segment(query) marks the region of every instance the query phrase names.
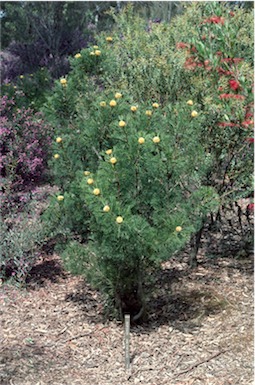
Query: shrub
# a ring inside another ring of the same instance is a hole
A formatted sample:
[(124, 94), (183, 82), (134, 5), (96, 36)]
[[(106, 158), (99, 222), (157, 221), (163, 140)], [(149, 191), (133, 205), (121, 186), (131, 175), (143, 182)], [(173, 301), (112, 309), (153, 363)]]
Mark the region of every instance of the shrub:
[(11, 188), (19, 188), (29, 182), (37, 181), (41, 180), (45, 174), (51, 141), (52, 130), (50, 126), (45, 123), (40, 113), (34, 113), (33, 109), (16, 108), (15, 101), (6, 96), (1, 97), (1, 139), (0, 143), (1, 157), (0, 166), (3, 180), (11, 184)]

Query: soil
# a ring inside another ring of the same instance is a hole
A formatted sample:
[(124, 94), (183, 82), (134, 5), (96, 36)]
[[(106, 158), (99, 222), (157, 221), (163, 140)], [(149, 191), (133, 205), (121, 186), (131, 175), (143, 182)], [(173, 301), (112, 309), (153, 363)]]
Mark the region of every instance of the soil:
[(189, 248), (165, 263), (157, 276), (153, 294), (148, 300), (149, 306), (149, 319), (146, 324), (130, 326), (130, 369), (125, 370), (124, 327), (120, 322), (106, 319), (103, 309), (103, 301), (99, 293), (88, 285), (83, 277), (76, 277), (65, 271), (58, 255), (54, 254), (42, 255), (33, 269), (24, 289), (5, 284), (0, 287), (0, 312), (1, 316), (0, 337), (0, 385), (131, 385), (136, 384), (159, 385), (251, 385), (253, 380), (253, 253), (234, 252), (224, 234), (212, 233), (206, 232), (198, 256), (198, 267), (191, 270), (188, 265)]

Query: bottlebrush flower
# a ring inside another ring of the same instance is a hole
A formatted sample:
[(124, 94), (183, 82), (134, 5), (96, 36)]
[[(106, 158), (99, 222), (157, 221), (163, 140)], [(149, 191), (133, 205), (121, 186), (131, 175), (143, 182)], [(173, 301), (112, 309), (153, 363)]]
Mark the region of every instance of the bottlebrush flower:
[(119, 122), (119, 127), (125, 127), (126, 126), (126, 122), (122, 120)]
[(156, 136), (152, 139), (155, 144), (160, 142), (160, 138), (157, 136)]
[(251, 138), (246, 138), (246, 141), (252, 144), (253, 142), (254, 144), (254, 138), (250, 137)]
[(247, 209), (250, 211), (254, 211), (254, 203), (250, 203), (247, 205)]
[(236, 91), (240, 86), (239, 82), (234, 79), (230, 79), (229, 82), (229, 84), (230, 88)]
[(87, 183), (87, 184), (92, 185), (94, 182), (95, 181), (91, 178), (88, 178)]
[(182, 42), (178, 42), (177, 44), (176, 42), (176, 48), (179, 49), (189, 48), (189, 45), (186, 43)]
[(109, 205), (105, 205), (103, 208), (103, 212), (109, 212), (110, 210), (110, 206)]
[(145, 140), (143, 137), (139, 137), (138, 142), (140, 144), (144, 144)]
[(118, 216), (116, 219), (116, 222), (119, 224), (121, 224), (123, 221), (124, 220), (122, 216)]
[(56, 140), (57, 143), (61, 143), (62, 142), (62, 138), (61, 137), (57, 137)]
[(99, 188), (95, 188), (93, 191), (93, 194), (97, 196), (100, 195), (101, 192)]
[(242, 122), (242, 126), (247, 128), (249, 125), (253, 125), (254, 123), (254, 121), (252, 120), (247, 120)]
[(111, 100), (109, 104), (111, 107), (115, 107), (117, 104), (118, 103), (114, 100)]
[(218, 126), (223, 127), (238, 127), (241, 126), (237, 123), (229, 122), (220, 122), (219, 121)]
[(244, 100), (245, 98), (245, 96), (244, 95), (234, 94), (227, 94), (225, 93), (220, 95), (220, 99), (237, 99)]
[(213, 16), (209, 18), (204, 20), (203, 23), (203, 24), (208, 23), (217, 24), (221, 24), (223, 25), (225, 21), (223, 17), (215, 16)]

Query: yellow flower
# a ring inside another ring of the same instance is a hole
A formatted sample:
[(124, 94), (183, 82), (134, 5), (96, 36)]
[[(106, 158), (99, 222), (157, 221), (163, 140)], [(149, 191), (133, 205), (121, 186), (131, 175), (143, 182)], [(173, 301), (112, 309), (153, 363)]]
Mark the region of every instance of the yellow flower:
[(96, 56), (100, 56), (101, 55), (101, 51), (99, 50), (95, 50), (95, 54)]
[(157, 136), (156, 136), (152, 139), (154, 143), (159, 143), (160, 142), (160, 138)]
[(139, 137), (138, 142), (139, 144), (143, 144), (145, 141), (146, 140), (142, 137)]
[(119, 216), (116, 218), (116, 222), (119, 224), (121, 224), (123, 221), (123, 217)]
[(135, 106), (131, 106), (130, 110), (133, 112), (136, 112), (137, 111), (137, 107)]
[(113, 151), (111, 150), (113, 149), (109, 149), (104, 152), (108, 155), (111, 155)]
[(106, 105), (106, 103), (107, 102), (104, 101), (100, 102), (100, 106), (103, 107), (107, 106)]
[(61, 78), (60, 81), (60, 82), (62, 85), (66, 85), (67, 84), (67, 80), (65, 78)]
[(122, 120), (119, 122), (119, 127), (125, 127), (126, 126), (126, 122)]
[(99, 48), (96, 44), (95, 46), (94, 44), (93, 49), (97, 50)]
[(58, 195), (57, 198), (58, 201), (63, 201), (64, 200), (64, 196), (62, 195)]
[(95, 188), (93, 191), (93, 194), (97, 196), (100, 195), (100, 189), (99, 188)]
[(152, 106), (154, 108), (159, 108), (159, 104), (157, 103), (153, 103)]
[(111, 107), (115, 107), (117, 104), (118, 103), (114, 100), (111, 100), (109, 104)]
[(103, 212), (109, 212), (110, 210), (110, 206), (109, 205), (105, 205), (103, 208)]
[(93, 56), (96, 54), (94, 52), (90, 52), (90, 55)]
[(57, 143), (61, 143), (62, 142), (62, 138), (61, 137), (57, 137), (56, 140)]
[(20, 75), (20, 79), (23, 79), (24, 77), (24, 75)]
[(118, 92), (116, 94), (115, 92), (115, 97), (116, 99), (120, 99), (122, 96), (122, 94)]
[(112, 42), (113, 40), (113, 38), (109, 36), (110, 37), (106, 37), (106, 41), (108, 42)]
[(84, 175), (86, 176), (90, 175), (90, 171), (84, 171)]
[(114, 165), (115, 164), (117, 163), (117, 159), (114, 157), (113, 156), (110, 160), (110, 163)]
[(181, 226), (177, 226), (175, 230), (177, 231), (175, 232), (181, 232), (182, 231), (182, 227)]
[(60, 157), (60, 155), (59, 154), (55, 154), (54, 157), (55, 159), (59, 159)]
[(187, 106), (188, 105), (192, 106), (193, 105), (193, 101), (192, 100), (188, 100), (187, 102)]
[(87, 184), (92, 185), (94, 182), (95, 181), (91, 178), (88, 178), (87, 183)]
[(76, 59), (81, 58), (83, 56), (79, 53), (78, 52), (75, 56)]
[(145, 114), (148, 116), (152, 116), (152, 111), (150, 110), (146, 110)]
[(193, 110), (191, 113), (191, 116), (194, 118), (198, 116), (198, 115), (197, 111)]

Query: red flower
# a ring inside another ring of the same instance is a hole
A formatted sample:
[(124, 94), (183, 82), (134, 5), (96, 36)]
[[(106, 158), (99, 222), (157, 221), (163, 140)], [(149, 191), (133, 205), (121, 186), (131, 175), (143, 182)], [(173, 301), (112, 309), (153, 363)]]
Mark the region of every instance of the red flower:
[(254, 143), (254, 138), (250, 137), (251, 138), (246, 138), (246, 141), (250, 143)]
[(233, 58), (233, 62), (236, 63), (238, 63), (244, 60), (243, 58)]
[(220, 95), (220, 99), (237, 99), (244, 100), (245, 98), (245, 96), (237, 94), (227, 94), (225, 93)]
[(239, 87), (240, 86), (239, 82), (234, 79), (230, 79), (229, 82), (230, 88), (236, 91)]
[(246, 119), (250, 117), (253, 117), (253, 114), (248, 112), (249, 113), (246, 113), (245, 117)]
[(194, 62), (194, 58), (190, 57), (188, 58), (187, 58), (184, 64), (184, 67), (189, 70), (195, 69), (195, 68), (197, 65), (195, 61)]
[(247, 205), (247, 209), (250, 211), (254, 211), (254, 203), (251, 203)]
[(223, 25), (224, 23), (224, 19), (223, 17), (213, 16), (209, 18), (204, 20), (203, 22), (204, 24), (206, 23), (221, 24)]
[(242, 122), (242, 126), (247, 128), (249, 125), (253, 125), (254, 123), (254, 121), (252, 120), (247, 120)]
[(181, 42), (177, 43), (176, 44), (176, 48), (178, 49), (182, 49), (187, 48), (190, 46), (188, 44)]
[(224, 70), (222, 67), (218, 67), (217, 70), (219, 74), (229, 76), (229, 75), (233, 75), (234, 73), (231, 71)]
[(219, 121), (218, 126), (223, 127), (239, 127), (239, 124), (230, 122), (220, 122)]

